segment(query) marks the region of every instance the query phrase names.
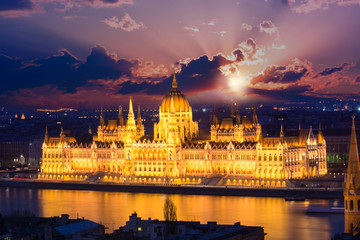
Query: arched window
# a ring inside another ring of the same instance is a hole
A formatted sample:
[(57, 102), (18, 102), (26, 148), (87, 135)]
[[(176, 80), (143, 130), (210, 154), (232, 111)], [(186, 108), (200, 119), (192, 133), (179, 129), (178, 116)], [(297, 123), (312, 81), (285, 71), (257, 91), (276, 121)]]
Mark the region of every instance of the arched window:
[(350, 211), (353, 211), (353, 200), (350, 200)]
[(348, 210), (348, 205), (346, 200), (345, 203), (345, 210)]

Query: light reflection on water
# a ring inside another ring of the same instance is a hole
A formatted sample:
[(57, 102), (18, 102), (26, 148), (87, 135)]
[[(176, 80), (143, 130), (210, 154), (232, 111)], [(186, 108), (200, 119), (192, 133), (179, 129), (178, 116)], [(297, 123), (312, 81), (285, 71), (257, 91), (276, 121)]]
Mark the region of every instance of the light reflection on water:
[[(342, 204), (337, 201), (321, 200), (313, 200), (302, 202), (287, 202), (282, 198), (249, 197), (208, 196), (186, 195), (170, 195), (177, 208), (178, 220), (207, 222), (208, 221), (216, 221), (221, 224), (232, 224), (239, 222), (244, 225), (263, 226), (267, 234), (266, 239), (329, 239), (336, 233), (341, 233), (344, 229), (344, 216), (340, 214), (306, 214), (304, 209), (308, 206), (332, 206)], [(125, 224), (129, 217), (135, 210), (141, 218), (163, 219), (162, 207), (167, 195), (162, 194), (125, 193), (115, 192), (83, 191), (51, 190), (20, 189), (0, 188), (0, 213), (5, 214), (15, 210), (29, 210), (39, 216), (58, 216), (64, 213), (69, 214), (71, 218), (83, 217), (106, 225), (111, 231)]]

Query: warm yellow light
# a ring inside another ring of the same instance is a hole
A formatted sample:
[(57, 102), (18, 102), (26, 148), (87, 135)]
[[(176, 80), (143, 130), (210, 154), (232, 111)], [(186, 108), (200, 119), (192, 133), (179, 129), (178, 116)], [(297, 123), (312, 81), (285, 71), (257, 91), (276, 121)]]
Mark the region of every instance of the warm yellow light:
[(242, 75), (238, 72), (233, 74), (229, 77), (228, 84), (230, 86), (228, 87), (234, 91), (238, 92), (239, 91), (243, 91), (245, 87), (249, 85), (250, 84), (249, 79), (248, 79)]

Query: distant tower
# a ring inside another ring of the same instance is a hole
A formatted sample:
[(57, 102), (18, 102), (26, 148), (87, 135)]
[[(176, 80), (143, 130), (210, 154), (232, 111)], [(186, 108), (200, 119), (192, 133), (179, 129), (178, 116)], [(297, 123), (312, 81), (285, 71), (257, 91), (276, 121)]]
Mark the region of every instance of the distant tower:
[(103, 114), (103, 110), (101, 106), (101, 109), (100, 121), (100, 125), (101, 127), (105, 127), (105, 122)]
[(237, 107), (236, 114), (236, 124), (239, 125), (241, 124), (241, 118), (240, 114), (239, 107)]
[(214, 105), (213, 118), (212, 123), (216, 128), (218, 125), (218, 119), (216, 109), (216, 105)]
[(255, 125), (255, 127), (258, 123), (258, 118), (257, 117), (256, 108), (254, 104), (253, 111), (253, 117), (252, 122), (253, 120), (253, 125)]
[(119, 106), (119, 112), (118, 116), (119, 126), (124, 126), (125, 124), (125, 123), (122, 110), (122, 106)]
[(48, 128), (46, 127), (45, 135), (44, 142), (47, 143), (48, 143), (49, 139), (48, 132)]
[(234, 116), (233, 103), (231, 106), (230, 117), (234, 117)]
[(344, 195), (344, 199), (345, 209), (344, 207), (345, 215), (345, 233), (350, 233), (354, 235), (360, 232), (360, 167), (358, 149), (356, 136), (355, 125), (355, 118), (353, 115), (352, 123), (351, 136), (349, 154), (348, 166), (345, 181)]

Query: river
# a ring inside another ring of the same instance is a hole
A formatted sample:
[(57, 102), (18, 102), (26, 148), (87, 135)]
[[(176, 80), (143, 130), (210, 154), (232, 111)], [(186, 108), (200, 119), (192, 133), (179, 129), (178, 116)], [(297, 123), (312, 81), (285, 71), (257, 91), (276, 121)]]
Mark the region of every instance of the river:
[[(258, 197), (201, 196), (197, 195), (169, 195), (177, 208), (178, 220), (191, 221), (200, 221), (204, 224), (208, 221), (216, 221), (220, 224), (232, 224), (239, 222), (244, 225), (255, 226), (262, 226), (267, 234), (266, 239), (286, 240), (291, 239), (330, 239), (334, 234), (344, 232), (344, 214), (305, 214), (305, 208), (309, 206), (335, 206), (344, 204), (334, 200), (308, 200), (304, 202), (287, 202), (282, 198)], [(128, 193), (120, 192), (53, 190), (23, 189), (9, 188), (0, 188), (0, 213), (6, 214), (16, 210), (28, 210), (39, 216), (47, 217), (60, 215), (64, 213), (69, 214), (71, 218), (81, 217), (104, 224), (111, 231), (125, 224), (131, 214), (135, 211), (144, 219), (163, 219), (162, 207), (166, 197), (165, 194)]]

